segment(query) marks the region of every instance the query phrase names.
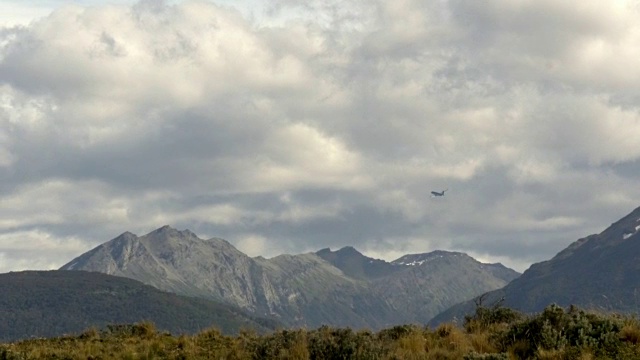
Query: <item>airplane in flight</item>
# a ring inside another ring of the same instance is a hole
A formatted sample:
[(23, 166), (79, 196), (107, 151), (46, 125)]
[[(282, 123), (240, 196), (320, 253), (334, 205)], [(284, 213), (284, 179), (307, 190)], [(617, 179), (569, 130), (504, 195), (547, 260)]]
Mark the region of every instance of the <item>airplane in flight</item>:
[(445, 195), (445, 191), (449, 190), (447, 189), (444, 190), (440, 192), (435, 191), (431, 191), (431, 196), (434, 197), (441, 197)]

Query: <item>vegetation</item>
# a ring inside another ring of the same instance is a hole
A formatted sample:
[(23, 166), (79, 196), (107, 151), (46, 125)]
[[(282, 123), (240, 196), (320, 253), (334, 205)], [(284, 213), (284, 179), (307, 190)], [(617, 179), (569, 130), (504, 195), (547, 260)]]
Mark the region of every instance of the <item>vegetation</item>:
[(376, 332), (324, 326), (314, 330), (281, 330), (261, 335), (248, 329), (232, 336), (223, 334), (214, 328), (192, 335), (173, 336), (169, 333), (158, 331), (152, 323), (144, 322), (133, 325), (111, 325), (102, 330), (90, 329), (79, 335), (45, 339), (33, 339), (12, 343), (0, 344), (0, 360), (35, 359), (252, 359), (472, 359), (635, 359), (640, 358), (640, 321), (633, 317), (589, 312), (573, 307), (565, 309), (552, 304), (538, 314), (527, 316), (497, 305), (486, 307), (479, 305), (474, 316), (468, 316), (461, 327), (450, 324), (443, 324), (434, 329), (412, 325), (397, 326)]
[(101, 328), (113, 323), (135, 323), (145, 321), (151, 321), (160, 329), (177, 334), (193, 334), (212, 326), (219, 328), (224, 334), (236, 334), (243, 328), (252, 328), (262, 332), (270, 332), (279, 327), (280, 323), (274, 320), (263, 319), (247, 313), (236, 307), (218, 302), (197, 298), (186, 297), (164, 292), (134, 280), (94, 272), (74, 271), (27, 271), (0, 274), (0, 342), (14, 341), (32, 336), (41, 337), (53, 337), (71, 333), (78, 333), (91, 326)]

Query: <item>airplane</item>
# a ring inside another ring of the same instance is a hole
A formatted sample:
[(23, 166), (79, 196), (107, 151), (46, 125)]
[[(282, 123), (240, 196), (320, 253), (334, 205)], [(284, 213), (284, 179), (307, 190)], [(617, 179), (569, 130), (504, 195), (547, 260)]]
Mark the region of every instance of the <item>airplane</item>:
[(445, 191), (449, 190), (447, 189), (444, 190), (440, 192), (435, 191), (431, 191), (431, 196), (434, 197), (441, 197), (445, 195)]

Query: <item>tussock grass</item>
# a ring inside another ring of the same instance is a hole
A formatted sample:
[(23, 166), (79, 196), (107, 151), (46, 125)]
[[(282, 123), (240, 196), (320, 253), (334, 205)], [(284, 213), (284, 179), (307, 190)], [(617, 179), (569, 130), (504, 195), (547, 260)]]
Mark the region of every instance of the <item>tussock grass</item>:
[(152, 323), (146, 322), (130, 325), (113, 325), (101, 330), (91, 328), (78, 335), (44, 339), (31, 339), (13, 343), (0, 344), (0, 360), (55, 359), (81, 359), (85, 360), (114, 359), (226, 359), (232, 360), (253, 359), (277, 359), (304, 360), (327, 359), (407, 360), (432, 359), (494, 360), (521, 359), (559, 360), (632, 359), (640, 359), (640, 321), (632, 317), (585, 312), (574, 307), (565, 309), (552, 305), (539, 314), (531, 316), (512, 314), (503, 308), (479, 309), (475, 316), (468, 317), (464, 325), (443, 324), (434, 329), (412, 325), (397, 326), (376, 332), (362, 331), (324, 326), (314, 330), (288, 329), (260, 335), (253, 331), (241, 331), (237, 336), (229, 336), (214, 328), (206, 329), (194, 335), (173, 335), (158, 331)]

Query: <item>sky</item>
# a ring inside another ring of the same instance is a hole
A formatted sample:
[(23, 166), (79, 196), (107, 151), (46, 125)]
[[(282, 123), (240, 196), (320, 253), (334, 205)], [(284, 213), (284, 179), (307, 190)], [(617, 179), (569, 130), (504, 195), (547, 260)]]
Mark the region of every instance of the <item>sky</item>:
[[(5, 1), (0, 6), (0, 272), (55, 268), (128, 230), (140, 236), (164, 225), (191, 230), (204, 239), (222, 237), (250, 256), (276, 256), (352, 246), (371, 257), (393, 260), (404, 254), (441, 250), (462, 251), (484, 262), (500, 262), (519, 271), (551, 257), (577, 239), (599, 232), (640, 205), (640, 3), (633, 1), (430, 0), (100, 1)], [(431, 198), (430, 191), (446, 189), (446, 197)]]

